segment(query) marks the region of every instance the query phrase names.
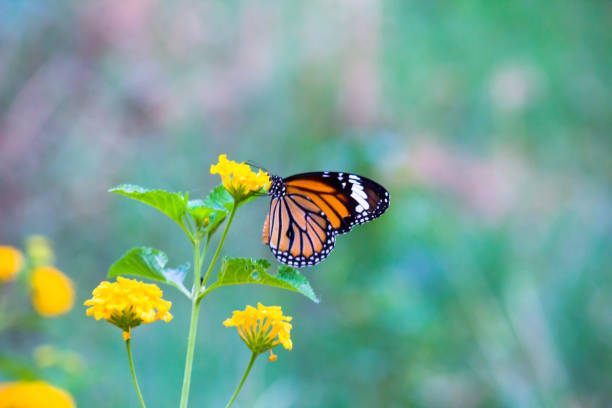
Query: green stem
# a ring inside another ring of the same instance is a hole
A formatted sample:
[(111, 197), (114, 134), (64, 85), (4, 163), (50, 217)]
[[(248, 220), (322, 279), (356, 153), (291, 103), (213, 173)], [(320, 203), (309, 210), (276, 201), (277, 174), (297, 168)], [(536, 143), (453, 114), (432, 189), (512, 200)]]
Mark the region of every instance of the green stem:
[(234, 205), (231, 211), (230, 216), (226, 225), (222, 236), (216, 251), (210, 264), (205, 276), (204, 277), (202, 285), (205, 287), (211, 272), (214, 266), (219, 255), (225, 239), (235, 214), (237, 206), (237, 202), (234, 202)]
[(199, 312), (199, 302), (193, 299), (189, 334), (187, 352), (186, 357), (184, 377), (181, 396), (180, 408), (186, 408), (188, 404), (188, 400), (190, 388), (190, 384), (194, 353), (195, 349), (195, 344), (197, 329), (197, 323)]
[(137, 392), (141, 407), (146, 408), (146, 406), (141, 393), (135, 372), (132, 356), (131, 349), (131, 340), (129, 339), (127, 340), (126, 341), (126, 345), (129, 362), (134, 384)]
[(226, 406), (226, 408), (232, 407), (231, 406), (239, 393), (253, 365), (258, 355), (257, 353), (253, 352), (252, 355), (251, 359), (247, 368), (244, 374), (240, 383), (239, 384), (230, 400)]
[(184, 216), (184, 220), (186, 221), (187, 227), (187, 228), (190, 232), (190, 236), (193, 237), (193, 231), (196, 231), (197, 234), (197, 228), (194, 228), (194, 223), (193, 225), (191, 217), (187, 216)]
[(186, 228), (184, 224), (180, 223), (179, 224), (179, 225), (184, 232), (185, 232), (189, 239), (191, 243), (195, 246), (196, 242), (193, 237), (192, 233)]
[(200, 281), (202, 261), (209, 244), (208, 237), (205, 245), (204, 254), (200, 254), (200, 245), (201, 241), (197, 238), (194, 242), (194, 276), (193, 291), (191, 295), (192, 305), (190, 325), (183, 383), (181, 395), (180, 408), (187, 408), (189, 396), (192, 367), (195, 348), (195, 344), (200, 303), (203, 297), (200, 296), (201, 289), (206, 283), (220, 252), (236, 210), (236, 205), (234, 205), (219, 244), (202, 283)]
[(197, 324), (199, 312), (199, 302), (196, 300), (200, 291), (200, 284), (201, 264), (202, 258), (200, 252), (200, 241), (196, 240), (194, 243), (194, 272), (193, 291), (191, 295), (192, 305), (191, 316), (186, 356), (184, 376), (181, 395), (180, 408), (186, 408), (188, 403), (191, 375), (193, 363), (193, 359), (195, 348), (195, 343), (197, 331)]

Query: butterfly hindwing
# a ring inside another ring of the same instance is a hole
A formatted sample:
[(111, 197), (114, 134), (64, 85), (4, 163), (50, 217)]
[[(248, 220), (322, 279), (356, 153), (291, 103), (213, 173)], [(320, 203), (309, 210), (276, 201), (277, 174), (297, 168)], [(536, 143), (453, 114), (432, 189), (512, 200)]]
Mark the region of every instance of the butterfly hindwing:
[(272, 252), (279, 261), (289, 265), (298, 267), (315, 265), (327, 257), (335, 245), (335, 236), (331, 225), (319, 207), (307, 198), (301, 196), (287, 195), (271, 199), (270, 211), (264, 224), (263, 241), (269, 245)]

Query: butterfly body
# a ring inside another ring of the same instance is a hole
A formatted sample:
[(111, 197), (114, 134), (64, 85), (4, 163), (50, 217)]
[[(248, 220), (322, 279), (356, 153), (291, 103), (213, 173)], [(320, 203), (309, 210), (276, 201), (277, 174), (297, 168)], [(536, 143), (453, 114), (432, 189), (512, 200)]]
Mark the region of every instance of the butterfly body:
[(385, 188), (370, 179), (350, 173), (325, 171), (297, 174), (284, 179), (278, 176), (271, 176), (271, 184), (268, 193), (271, 197), (270, 210), (264, 224), (262, 241), (269, 246), (273, 254), (280, 262), (297, 267), (312, 266), (324, 260), (334, 247), (336, 235), (348, 233), (354, 225), (365, 223), (382, 215), (389, 206), (389, 193)]

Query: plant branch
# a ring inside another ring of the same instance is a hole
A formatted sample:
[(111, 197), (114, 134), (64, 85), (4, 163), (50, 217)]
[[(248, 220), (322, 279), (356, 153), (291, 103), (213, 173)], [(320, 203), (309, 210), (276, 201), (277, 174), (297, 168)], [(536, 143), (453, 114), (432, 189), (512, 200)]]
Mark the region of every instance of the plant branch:
[(192, 305), (190, 325), (185, 365), (184, 377), (183, 381), (180, 404), (180, 408), (187, 408), (189, 397), (190, 385), (194, 354), (200, 303), (203, 297), (200, 293), (202, 288), (206, 283), (219, 255), (236, 211), (236, 204), (235, 202), (216, 251), (212, 259), (205, 276), (200, 283), (202, 262), (210, 240), (208, 235), (203, 254), (200, 254), (201, 238), (196, 237), (194, 244), (194, 273), (193, 290), (191, 294)]
[[(231, 211), (230, 216), (226, 225), (222, 236), (216, 251), (210, 264), (205, 276), (203, 280), (202, 286), (206, 287), (205, 286), (209, 278), (211, 272), (216, 262), (221, 250), (223, 245), (230, 226), (233, 220), (237, 207), (237, 203), (234, 201), (234, 205)], [(201, 295), (200, 301), (202, 297)]]
[(194, 244), (194, 274), (193, 289), (190, 297), (192, 301), (192, 305), (190, 325), (189, 331), (185, 365), (184, 376), (181, 393), (180, 408), (186, 408), (188, 403), (189, 392), (194, 353), (195, 349), (195, 343), (197, 331), (197, 323), (199, 312), (199, 302), (196, 301), (200, 290), (200, 278), (202, 257), (200, 253), (200, 241), (196, 240)]
[(183, 223), (177, 223), (182, 229), (185, 232), (189, 239), (192, 244), (193, 245), (195, 246), (196, 245), (196, 241), (194, 240), (193, 236), (189, 230), (187, 229)]
[(170, 284), (175, 287), (182, 293), (189, 298), (191, 298), (192, 294), (185, 288), (185, 286), (179, 283), (171, 282), (167, 282)]
[(132, 355), (131, 350), (131, 340), (129, 339), (127, 340), (126, 341), (126, 345), (129, 362), (132, 376), (135, 387), (137, 392), (141, 407), (146, 408), (146, 406), (141, 393), (135, 372)]
[(253, 365), (258, 355), (257, 353), (253, 352), (248, 366), (244, 374), (240, 383), (239, 384), (230, 400), (226, 406), (226, 408), (230, 408), (240, 391), (245, 381), (248, 376)]

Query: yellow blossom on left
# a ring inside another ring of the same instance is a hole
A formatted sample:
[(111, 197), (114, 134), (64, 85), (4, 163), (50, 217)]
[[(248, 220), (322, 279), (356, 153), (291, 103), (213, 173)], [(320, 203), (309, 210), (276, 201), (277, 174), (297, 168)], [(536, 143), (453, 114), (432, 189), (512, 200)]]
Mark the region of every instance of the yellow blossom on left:
[(218, 157), (219, 162), (215, 165), (211, 165), (210, 174), (219, 174), (222, 180), (223, 185), (228, 192), (233, 196), (236, 201), (241, 200), (252, 193), (268, 188), (270, 184), (270, 179), (268, 173), (260, 170), (256, 173), (252, 171), (249, 165), (244, 163), (238, 163), (234, 161), (229, 161), (226, 155), (223, 154)]
[(76, 408), (76, 405), (71, 395), (65, 391), (41, 381), (28, 382), (20, 381), (21, 382), (5, 383), (0, 384), (0, 408)]
[(31, 300), (35, 310), (41, 315), (47, 317), (51, 317), (61, 315), (67, 313), (72, 307), (74, 303), (74, 290), (72, 281), (64, 274), (56, 268), (49, 266), (43, 266), (33, 269), (31, 282), (32, 290)]
[(124, 330), (123, 335), (125, 341), (130, 339), (131, 328), (144, 324), (161, 320), (168, 322), (174, 317), (169, 313), (172, 303), (163, 299), (163, 292), (156, 284), (148, 284), (119, 276), (117, 282), (111, 283), (106, 281), (102, 282), (94, 289), (92, 298), (84, 302), (84, 306), (91, 306), (86, 312), (87, 316), (93, 316), (97, 320), (104, 319)]
[[(270, 350), (281, 343), (285, 349), (292, 350), (292, 341), (290, 337), (290, 333), (292, 326), (289, 322), (293, 317), (283, 315), (281, 306), (265, 306), (258, 302), (257, 308), (247, 305), (244, 311), (234, 311), (232, 317), (222, 323), (227, 327), (236, 327), (241, 338), (253, 352), (258, 354)], [(270, 361), (276, 360), (276, 356), (271, 352)]]
[(21, 270), (23, 266), (23, 256), (20, 251), (13, 247), (9, 246), (0, 246), (0, 282), (7, 282), (13, 280)]

